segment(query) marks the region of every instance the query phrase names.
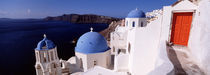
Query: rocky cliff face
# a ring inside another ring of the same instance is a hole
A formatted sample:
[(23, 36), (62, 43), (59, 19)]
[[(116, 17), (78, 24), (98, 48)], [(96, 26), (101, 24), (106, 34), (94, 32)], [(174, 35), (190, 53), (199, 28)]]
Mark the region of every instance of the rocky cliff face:
[(118, 21), (114, 21), (110, 24), (108, 28), (100, 32), (100, 34), (101, 34), (106, 38), (109, 43), (110, 40), (110, 33), (113, 32), (118, 25), (124, 26), (125, 24), (124, 25), (124, 20), (120, 20)]
[(45, 20), (50, 21), (68, 21), (72, 23), (104, 23), (109, 24), (113, 21), (118, 21), (121, 19), (112, 17), (104, 16), (89, 14), (82, 15), (76, 14), (63, 14), (65, 15), (54, 17), (49, 17), (45, 18)]

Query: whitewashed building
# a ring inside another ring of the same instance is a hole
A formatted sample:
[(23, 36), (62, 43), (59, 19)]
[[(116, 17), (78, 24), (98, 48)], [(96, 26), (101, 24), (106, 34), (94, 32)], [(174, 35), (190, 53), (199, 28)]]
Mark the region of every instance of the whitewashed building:
[(105, 68), (109, 68), (111, 64), (111, 58), (110, 49), (107, 44), (107, 42), (104, 37), (100, 34), (96, 32), (92, 32), (92, 29), (91, 32), (88, 32), (82, 35), (79, 39), (75, 48), (75, 52), (76, 52), (75, 54), (77, 58), (80, 61), (76, 62), (81, 64), (80, 65), (81, 69), (83, 69), (83, 71), (87, 71), (89, 69), (94, 67), (95, 66), (100, 66)]
[[(144, 12), (138, 9), (132, 10), (125, 19), (125, 25), (120, 25), (116, 27), (115, 31), (110, 34), (110, 46), (109, 48), (105, 38), (100, 34), (96, 32), (91, 31), (84, 34), (80, 37), (75, 48), (75, 56), (66, 61), (61, 59), (59, 60), (57, 56), (56, 46), (54, 45), (52, 41), (47, 40), (46, 37), (38, 43), (36, 50), (35, 48), (36, 59), (36, 63), (35, 67), (36, 69), (37, 75), (64, 75), (68, 74), (75, 75), (130, 75), (174, 75), (174, 64), (169, 60), (167, 51), (167, 47), (169, 46), (176, 49), (178, 47), (179, 49), (189, 53), (193, 59), (193, 60), (206, 75), (210, 75), (210, 67), (209, 63), (210, 57), (209, 55), (210, 51), (209, 41), (210, 35), (210, 25), (209, 27), (210, 12), (206, 9), (210, 7), (210, 1), (208, 0), (197, 1), (195, 2), (188, 0), (180, 0), (175, 3), (169, 6), (165, 6), (160, 10), (161, 14), (160, 13), (156, 14), (156, 18), (148, 23)], [(112, 56), (115, 58), (112, 61)], [(113, 64), (110, 62), (114, 62)]]
[(61, 68), (59, 60), (57, 53), (57, 51), (56, 47), (52, 41), (47, 39), (46, 35), (44, 35), (44, 39), (39, 42), (36, 49), (35, 48), (36, 62), (35, 67), (37, 75), (59, 75), (63, 74), (61, 72)]
[(54, 43), (46, 38), (46, 35), (44, 35), (44, 39), (39, 42), (36, 49), (35, 48), (36, 59), (36, 63), (35, 67), (37, 72), (37, 75), (59, 75), (64, 74), (62, 75), (77, 73), (82, 74), (79, 72), (85, 72), (94, 67), (94, 66), (98, 66), (109, 69), (110, 68), (112, 68), (111, 61), (111, 53), (106, 40), (101, 34), (92, 31), (93, 30), (91, 27), (91, 31), (86, 33), (81, 36), (77, 42), (77, 44), (75, 48), (75, 56), (70, 58), (68, 61), (63, 60), (58, 58), (57, 54), (57, 50), (55, 45), (54, 44)]

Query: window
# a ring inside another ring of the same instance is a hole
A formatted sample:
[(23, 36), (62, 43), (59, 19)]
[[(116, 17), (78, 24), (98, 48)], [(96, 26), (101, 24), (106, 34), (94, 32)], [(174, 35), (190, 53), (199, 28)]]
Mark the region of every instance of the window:
[(47, 54), (45, 52), (44, 55), (44, 62), (48, 61), (46, 59)]
[(63, 62), (60, 63), (61, 67), (63, 67)]
[(141, 27), (144, 27), (144, 25), (142, 21), (141, 23)]
[(118, 54), (123, 53), (125, 54), (126, 53), (126, 49), (118, 49)]
[(132, 27), (135, 27), (135, 22), (133, 20)]
[(119, 50), (118, 48), (118, 54), (122, 53), (121, 52), (120, 48)]

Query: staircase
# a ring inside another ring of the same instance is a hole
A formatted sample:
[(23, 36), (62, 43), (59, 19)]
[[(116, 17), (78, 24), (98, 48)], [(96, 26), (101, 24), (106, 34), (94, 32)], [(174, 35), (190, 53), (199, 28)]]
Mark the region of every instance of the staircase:
[(175, 75), (205, 75), (204, 73), (199, 67), (192, 59), (192, 55), (189, 49), (190, 48), (185, 47), (187, 46), (175, 45), (167, 45), (167, 48), (168, 56), (170, 60), (173, 64), (174, 65)]

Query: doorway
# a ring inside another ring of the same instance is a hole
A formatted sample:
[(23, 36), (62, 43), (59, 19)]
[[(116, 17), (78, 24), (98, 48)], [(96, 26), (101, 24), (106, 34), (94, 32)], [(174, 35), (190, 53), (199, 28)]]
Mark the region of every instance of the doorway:
[(192, 19), (192, 17), (193, 13), (191, 12), (186, 12), (182, 13), (174, 13), (173, 15), (172, 28), (171, 35), (171, 39), (170, 41), (174, 44), (186, 46), (188, 45), (189, 36), (191, 27)]

